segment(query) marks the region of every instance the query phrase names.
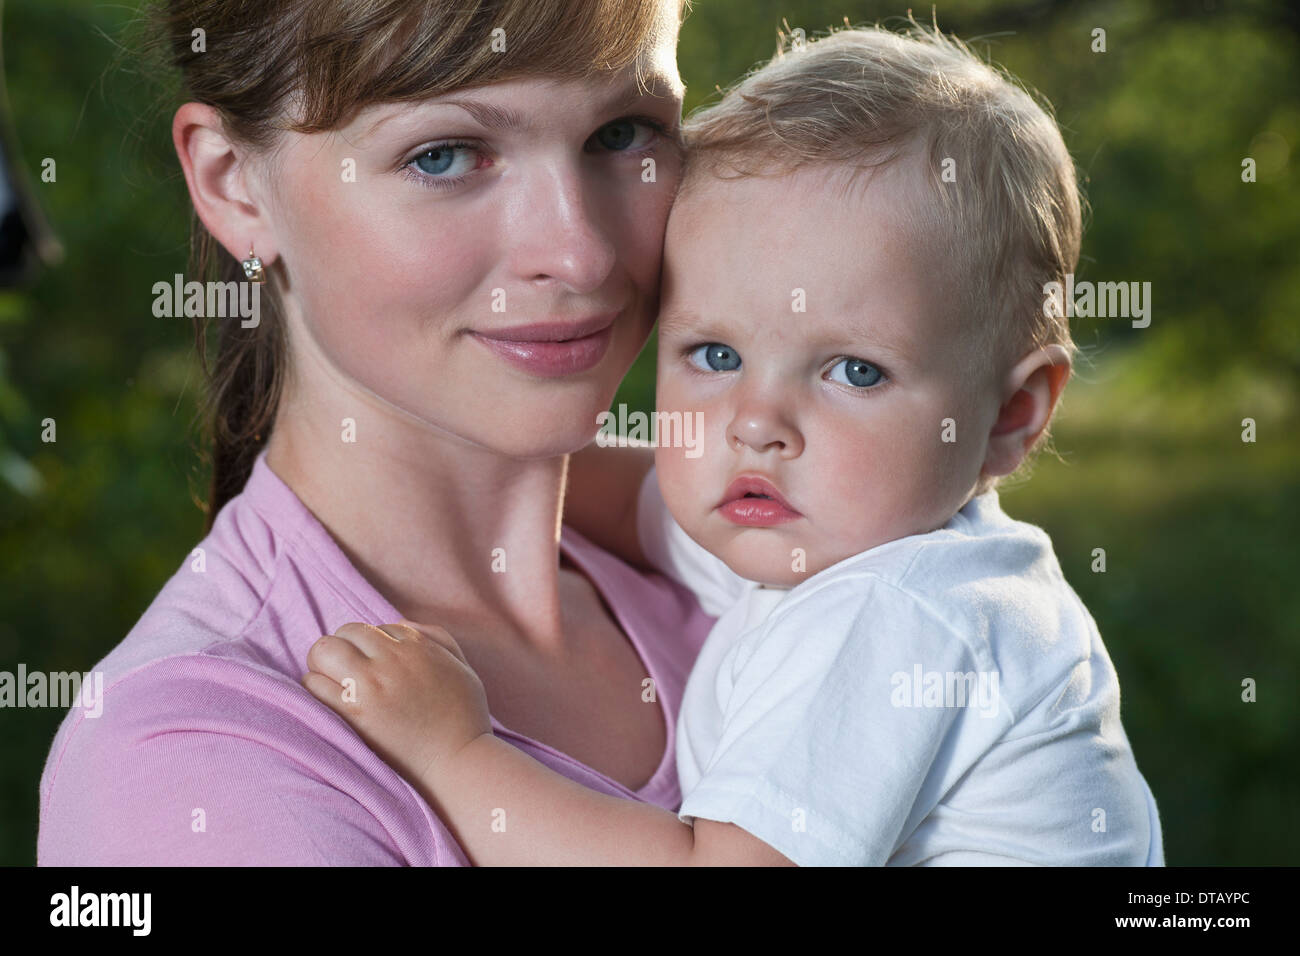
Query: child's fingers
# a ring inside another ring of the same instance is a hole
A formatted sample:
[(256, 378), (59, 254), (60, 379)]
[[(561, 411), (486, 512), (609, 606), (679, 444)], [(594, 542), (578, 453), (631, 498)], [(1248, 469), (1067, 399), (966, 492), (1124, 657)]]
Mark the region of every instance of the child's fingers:
[(337, 712), (342, 716), (347, 716), (343, 700), (343, 688), (339, 683), (328, 677), (316, 672), (307, 672), (301, 679), (301, 684), (317, 699)]
[[(334, 634), (321, 638), (308, 654), (308, 663), (316, 670), (338, 680), (364, 663), (386, 657), (403, 644), (413, 645), (423, 640), (431, 641), (451, 655), (466, 667), (470, 666), (466, 656), (450, 633), (440, 626), (416, 624), (407, 620), (379, 626), (352, 622), (337, 628)], [(313, 666), (317, 660), (324, 666)]]
[(341, 681), (343, 677), (355, 675), (369, 663), (369, 657), (350, 640), (334, 635), (325, 635), (312, 645), (307, 654), (306, 661), (309, 669), (336, 681)]
[(405, 622), (397, 622), (391, 624), (379, 625), (378, 629), (384, 632), (390, 638), (399, 643), (410, 641), (418, 641), (423, 637), (417, 628)]
[[(417, 645), (421, 642), (428, 639), (430, 629), (427, 625), (418, 627), (405, 622), (399, 622), (377, 626), (382, 631), (394, 641), (400, 644)], [(454, 650), (446, 645), (443, 641), (434, 639), (433, 643), (439, 644), (445, 649), (453, 653), (458, 653), (458, 647)]]
[(464, 664), (469, 667), (467, 659), (456, 641), (447, 630), (437, 625), (425, 625), (417, 624), (407, 621), (403, 621), (392, 625), (386, 625), (385, 630), (391, 627), (397, 629), (397, 634), (404, 634), (410, 632), (427, 637), (443, 647)]
[(386, 632), (377, 626), (356, 622), (350, 622), (336, 629), (334, 636), (352, 644), (366, 656), (372, 658), (385, 652), (393, 642), (400, 643), (400, 638)]

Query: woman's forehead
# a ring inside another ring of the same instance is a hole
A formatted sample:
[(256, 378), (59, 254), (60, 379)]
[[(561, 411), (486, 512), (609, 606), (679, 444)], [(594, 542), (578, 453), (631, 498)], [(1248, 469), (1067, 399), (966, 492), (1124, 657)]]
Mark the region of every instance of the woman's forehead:
[(631, 64), (620, 71), (585, 78), (560, 80), (543, 77), (520, 77), (472, 87), (421, 100), (372, 104), (360, 110), (344, 130), (350, 143), (363, 147), (375, 139), (403, 132), (432, 118), (447, 120), (465, 119), (488, 131), (505, 133), (528, 132), (553, 124), (556, 108), (597, 116), (614, 115), (648, 99), (662, 99), (680, 108), (682, 85), (676, 73), (639, 74)]

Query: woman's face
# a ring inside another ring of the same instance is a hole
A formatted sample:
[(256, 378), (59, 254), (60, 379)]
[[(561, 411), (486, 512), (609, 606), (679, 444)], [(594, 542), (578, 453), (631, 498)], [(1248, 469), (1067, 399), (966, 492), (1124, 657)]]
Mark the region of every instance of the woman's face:
[(664, 31), (647, 59), (649, 93), (638, 94), (634, 68), (595, 79), (555, 81), (529, 77), (468, 89), (414, 104), (384, 104), (366, 109), (342, 130), (312, 135), (289, 134), (269, 165), (274, 252), (282, 266), (294, 386), (303, 396), (344, 393), (357, 399), (357, 417), (377, 413), (388, 422), (446, 433), (515, 458), (567, 453), (587, 443), (648, 334), (656, 313), (663, 235), (681, 166), (676, 140), (683, 89), (675, 68), (675, 29)]

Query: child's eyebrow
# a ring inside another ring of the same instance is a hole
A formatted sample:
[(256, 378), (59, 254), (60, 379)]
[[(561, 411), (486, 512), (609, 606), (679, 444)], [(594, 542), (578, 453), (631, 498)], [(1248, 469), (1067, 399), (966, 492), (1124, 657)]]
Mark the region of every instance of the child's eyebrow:
[[(861, 314), (844, 315), (839, 322), (808, 331), (806, 341), (821, 347), (840, 350), (868, 360), (873, 356), (885, 362), (893, 369), (910, 368), (917, 362), (914, 353), (918, 343), (909, 335), (899, 342), (890, 341), (890, 329), (884, 329)], [(736, 331), (722, 318), (714, 316), (704, 317), (686, 307), (678, 305), (664, 310), (657, 321), (660, 336), (676, 336), (688, 331), (694, 339), (726, 342)]]
[(919, 344), (912, 335), (905, 333), (899, 336), (897, 328), (882, 328), (859, 313), (846, 317), (840, 329), (841, 334), (837, 338), (847, 338), (850, 342), (859, 343), (863, 348), (877, 352), (895, 364), (910, 364)]
[(707, 324), (696, 312), (680, 307), (674, 307), (661, 312), (658, 322), (659, 331), (672, 333), (685, 329), (698, 329)]

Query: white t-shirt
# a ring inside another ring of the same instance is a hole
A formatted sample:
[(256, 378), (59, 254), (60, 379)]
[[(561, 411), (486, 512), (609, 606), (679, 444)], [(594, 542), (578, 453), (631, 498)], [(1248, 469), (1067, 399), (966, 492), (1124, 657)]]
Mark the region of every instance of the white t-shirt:
[(1041, 529), (1006, 516), (994, 491), (975, 498), (939, 531), (899, 539), (850, 557), (789, 590), (769, 589), (740, 577), (691, 539), (667, 513), (652, 470), (641, 490), (637, 524), (644, 552), (655, 566), (693, 590), (705, 611), (718, 617), (688, 680), (677, 728), (677, 760), (683, 800), (678, 817), (735, 823), (801, 865), (1164, 865), (1161, 832), (1154, 798), (1138, 769), (1120, 720), (1118, 680), (1094, 621), (1063, 576), (1049, 539)]

